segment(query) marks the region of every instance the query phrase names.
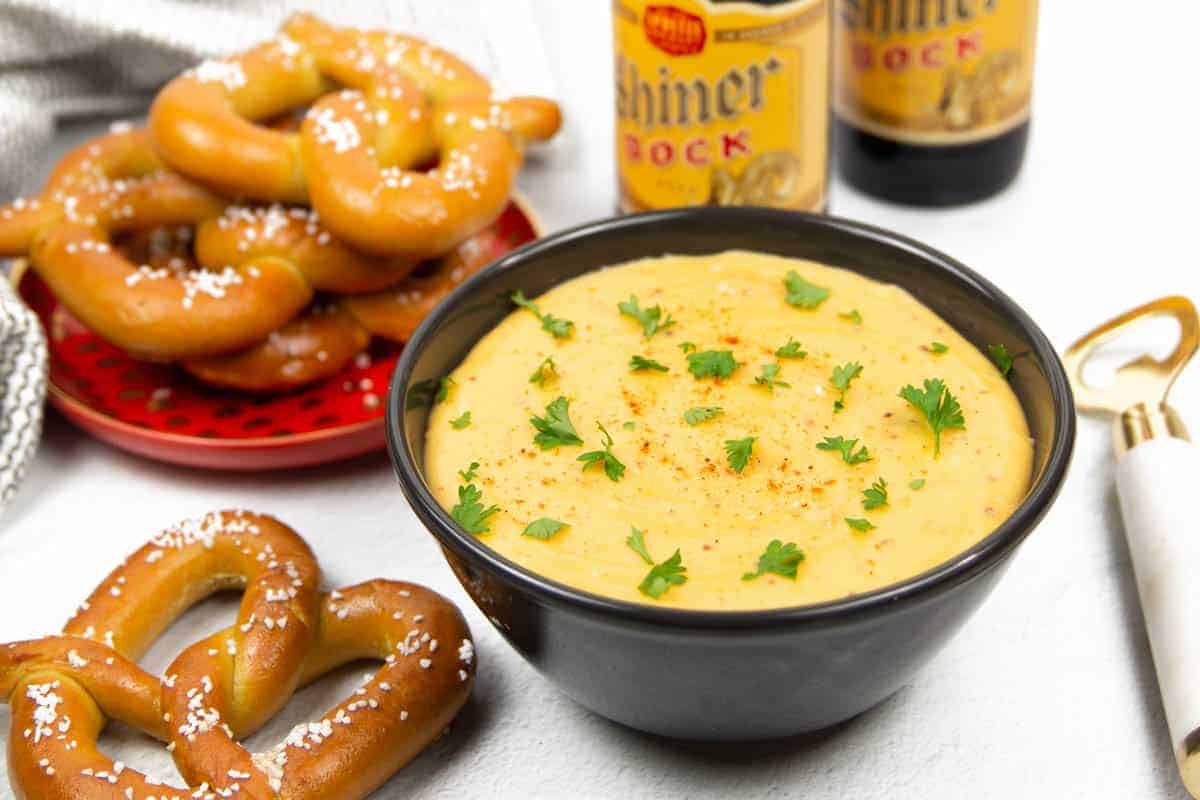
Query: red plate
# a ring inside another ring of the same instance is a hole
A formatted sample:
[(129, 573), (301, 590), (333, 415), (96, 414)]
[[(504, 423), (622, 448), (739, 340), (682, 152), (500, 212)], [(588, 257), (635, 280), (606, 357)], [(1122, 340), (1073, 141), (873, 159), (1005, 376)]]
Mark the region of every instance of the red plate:
[[(78, 426), (111, 445), (156, 460), (197, 467), (249, 471), (305, 466), (339, 460), (385, 448), (384, 399), (400, 347), (375, 342), (368, 362), (351, 364), (341, 374), (297, 392), (270, 396), (257, 396), (206, 387), (174, 367), (138, 362), (89, 331), (63, 308), (46, 285), (31, 271), (18, 264), (11, 276), (23, 298), (39, 317), (48, 333), (50, 356), (48, 395), (51, 403)], [(528, 206), (516, 197), (494, 224), (478, 235), (478, 261), (484, 264), (538, 237), (540, 227)]]

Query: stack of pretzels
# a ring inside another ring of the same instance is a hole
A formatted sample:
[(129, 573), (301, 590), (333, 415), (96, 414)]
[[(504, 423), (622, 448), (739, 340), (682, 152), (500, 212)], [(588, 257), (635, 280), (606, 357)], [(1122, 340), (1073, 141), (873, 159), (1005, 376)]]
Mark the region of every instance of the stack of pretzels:
[[(8, 747), (9, 777), (17, 796), (31, 800), (354, 800), (368, 795), (442, 733), (466, 701), (474, 678), (476, 655), (464, 618), (450, 602), (421, 586), (378, 579), (327, 593), (319, 590), (320, 570), (308, 546), (294, 531), (269, 516), (226, 510), (164, 530), (109, 575), (66, 624), (61, 635), (0, 646), (0, 701), (12, 706)], [(377, 659), (383, 664), (348, 698), (314, 722), (300, 725), (272, 750), (252, 754), (238, 742), (269, 720), (299, 687), (357, 659)], [(236, 623), (190, 646), (157, 678), (135, 664), (162, 630), (191, 605), (216, 591), (236, 588), (244, 591)], [(189, 789), (176, 788), (103, 755), (96, 739), (110, 718), (164, 741)]]
[(495, 220), (508, 203), (525, 144), (553, 137), (561, 122), (558, 106), (542, 98), (495, 99), (487, 81), (459, 58), (418, 39), (393, 33), (335, 27), (307, 14), (288, 20), (277, 38), (237, 56), (201, 64), (167, 84), (154, 101), (146, 129), (119, 128), (69, 153), (52, 173), (41, 196), (0, 207), (0, 256), (25, 257), (68, 310), (98, 335), (140, 359), (179, 363), (199, 380), (218, 386), (262, 393), (291, 389), (336, 374), (376, 336), (403, 342), (433, 305), (470, 273), (472, 237)]

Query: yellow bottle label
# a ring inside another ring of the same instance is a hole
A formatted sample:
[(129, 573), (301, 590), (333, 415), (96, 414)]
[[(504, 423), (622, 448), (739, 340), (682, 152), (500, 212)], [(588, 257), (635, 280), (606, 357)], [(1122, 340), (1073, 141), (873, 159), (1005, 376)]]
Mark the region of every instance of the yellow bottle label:
[(958, 144), (993, 138), (1028, 120), (1032, 95), (1038, 0), (839, 0), (835, 15), (835, 111), (841, 119), (866, 132), (898, 141), (921, 145)]
[(755, 204), (817, 211), (825, 207), (828, 161), (830, 5), (827, 0), (801, 0), (773, 5), (707, 0), (614, 0), (617, 167), (623, 211), (707, 204)]

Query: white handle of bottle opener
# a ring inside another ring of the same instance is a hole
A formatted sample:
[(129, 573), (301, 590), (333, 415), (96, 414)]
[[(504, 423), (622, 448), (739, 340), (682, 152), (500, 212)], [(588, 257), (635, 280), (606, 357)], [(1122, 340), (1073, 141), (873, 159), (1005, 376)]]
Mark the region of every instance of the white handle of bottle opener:
[(1200, 574), (1200, 531), (1190, 499), (1200, 472), (1200, 451), (1187, 440), (1170, 436), (1144, 440), (1120, 455), (1116, 469), (1116, 481), (1127, 540), (1171, 739), (1184, 783), (1193, 797), (1200, 797)]

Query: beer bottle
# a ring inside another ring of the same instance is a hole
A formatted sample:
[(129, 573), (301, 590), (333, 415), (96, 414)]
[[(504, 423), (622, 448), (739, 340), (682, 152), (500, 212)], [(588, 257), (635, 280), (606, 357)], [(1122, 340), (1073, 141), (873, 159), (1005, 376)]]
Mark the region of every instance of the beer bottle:
[(1005, 188), (1016, 178), (1023, 160), (1029, 131), (1038, 0), (838, 0), (834, 23), (834, 148), (839, 170), (849, 183), (867, 193), (892, 201), (923, 206), (950, 206), (983, 199)]
[(768, 205), (814, 211), (825, 210), (828, 177), (830, 0), (613, 0), (616, 107), (616, 156), (621, 210), (628, 211), (706, 204)]

